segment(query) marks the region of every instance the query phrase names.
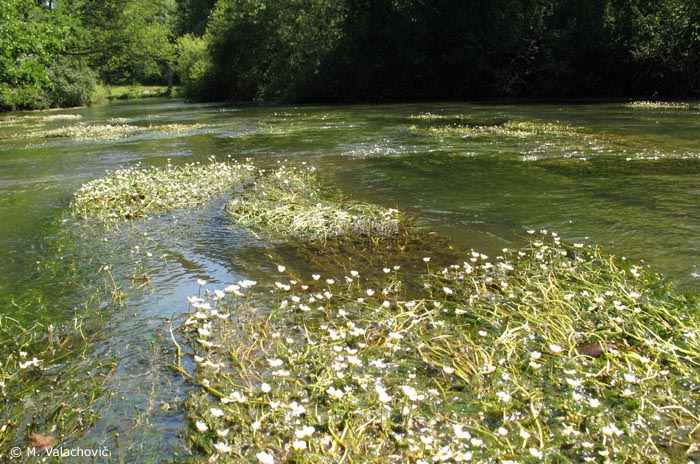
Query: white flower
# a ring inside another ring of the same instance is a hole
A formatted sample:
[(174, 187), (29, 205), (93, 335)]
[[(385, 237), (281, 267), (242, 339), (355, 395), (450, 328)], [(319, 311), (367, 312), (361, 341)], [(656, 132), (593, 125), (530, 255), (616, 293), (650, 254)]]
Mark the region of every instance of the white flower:
[(496, 393), (496, 395), (502, 402), (506, 403), (510, 401), (511, 399), (511, 395), (506, 392), (502, 391), (500, 391)]
[(612, 423), (611, 424), (604, 426), (602, 429), (603, 434), (607, 436), (621, 436), (624, 432), (617, 427), (616, 424)]
[(453, 290), (451, 288), (447, 287), (443, 287), (443, 289), (444, 293), (449, 295), (453, 294)]
[(295, 438), (300, 439), (312, 436), (316, 429), (312, 426), (304, 426), (300, 429), (295, 430)]
[(568, 384), (573, 387), (577, 387), (582, 385), (582, 381), (577, 379), (573, 379), (567, 378), (566, 380), (567, 384)]
[(279, 367), (283, 365), (283, 361), (280, 359), (276, 359), (268, 359), (268, 364), (269, 362), (270, 367)]
[(277, 268), (280, 273), (284, 272), (286, 269), (286, 267), (282, 265), (278, 265)]
[(293, 449), (298, 450), (303, 450), (307, 449), (307, 445), (306, 441), (302, 440), (295, 440), (292, 444)]
[(237, 283), (243, 288), (249, 288), (257, 284), (257, 282), (252, 280), (244, 280)]
[(431, 258), (429, 257), (425, 257), (424, 256), (423, 261), (427, 263), (429, 262)]
[(344, 396), (344, 392), (343, 391), (332, 386), (327, 389), (327, 393), (329, 394), (332, 399), (339, 400)]
[(373, 296), (375, 292), (373, 289), (369, 288), (370, 289), (367, 289), (365, 293), (369, 296)]
[(291, 412), (293, 416), (299, 416), (305, 413), (306, 412), (306, 408), (302, 405), (296, 402), (292, 402), (289, 406), (290, 406)]
[(202, 279), (198, 279), (197, 282), (200, 287), (205, 286), (207, 282), (206, 281)]
[(589, 400), (589, 403), (591, 407), (596, 408), (600, 406), (600, 402), (598, 399), (594, 398), (593, 398)]
[(202, 433), (207, 432), (205, 431), (209, 430), (208, 426), (202, 421), (196, 421), (195, 425), (197, 430)]
[(317, 281), (319, 280), (321, 276), (317, 274), (313, 274), (312, 276), (313, 280)]
[(519, 433), (520, 437), (525, 440), (529, 439), (531, 436), (531, 434), (525, 430), (523, 429), (521, 429)]
[(410, 401), (420, 401), (424, 399), (426, 397), (422, 394), (418, 394), (417, 390), (414, 388), (410, 386), (405, 385), (400, 387), (403, 393), (408, 397)]
[(471, 435), (468, 431), (464, 431), (463, 428), (464, 426), (461, 424), (453, 424), (453, 431), (456, 439), (470, 439)]
[(199, 335), (203, 337), (207, 337), (207, 336), (211, 335), (211, 334), (210, 330), (206, 327), (202, 327), (197, 329)]
[(256, 456), (260, 464), (274, 464), (274, 458), (272, 455), (262, 451), (256, 454)]
[(224, 411), (218, 408), (210, 408), (210, 412), (213, 417), (220, 417), (224, 415)]
[(383, 403), (387, 403), (391, 401), (392, 397), (388, 394), (386, 390), (381, 384), (377, 384), (375, 387), (375, 392), (377, 392), (379, 396), (379, 401)]
[(443, 366), (443, 372), (449, 375), (450, 374), (454, 373), (454, 368), (453, 368), (449, 366)]
[(543, 457), (543, 453), (542, 451), (537, 449), (537, 448), (532, 447), (528, 449), (531, 456), (536, 458), (540, 459)]
[(508, 430), (507, 429), (503, 427), (499, 427), (497, 431), (498, 434), (502, 436), (506, 436), (508, 434)]
[(562, 351), (562, 347), (556, 344), (551, 344), (550, 343), (549, 348), (553, 353), (559, 353)]
[(271, 390), (271, 386), (267, 383), (262, 383), (261, 386), (261, 391), (265, 393), (269, 393)]
[(232, 449), (226, 442), (218, 442), (214, 444), (214, 448), (216, 449), (218, 453), (225, 454), (231, 453)]
[[(20, 369), (25, 369), (30, 366), (33, 366), (38, 367), (38, 366), (41, 361), (34, 357), (32, 360), (24, 362), (20, 361), (19, 364)], [(24, 355), (26, 356), (26, 352)], [(20, 355), (22, 354), (21, 352)]]

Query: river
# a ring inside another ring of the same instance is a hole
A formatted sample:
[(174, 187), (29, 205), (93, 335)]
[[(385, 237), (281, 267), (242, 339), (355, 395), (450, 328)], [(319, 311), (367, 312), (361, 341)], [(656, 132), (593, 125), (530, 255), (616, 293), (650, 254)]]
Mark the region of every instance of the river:
[[(270, 167), (279, 161), (306, 162), (317, 167), (322, 178), (349, 197), (399, 209), (415, 217), (416, 226), (442, 234), (461, 247), (491, 255), (525, 243), (528, 229), (556, 230), (564, 240), (598, 244), (617, 255), (644, 262), (673, 281), (682, 291), (697, 292), (700, 288), (700, 110), (698, 103), (668, 107), (632, 106), (617, 102), (551, 103), (438, 103), (332, 106), (243, 106), (183, 103), (177, 100), (140, 100), (86, 108), (0, 115), (0, 300), (5, 314), (23, 321), (61, 322), (81, 311), (89, 316), (88, 281), (107, 266), (115, 267), (115, 275), (124, 282), (147, 270), (149, 278), (146, 288), (127, 296), (125, 307), (107, 317), (103, 332), (90, 353), (115, 360), (98, 403), (101, 418), (72, 443), (86, 447), (107, 446), (116, 462), (156, 462), (188, 454), (180, 432), (187, 426), (180, 402), (186, 398), (187, 382), (166, 367), (174, 360), (168, 332), (169, 324), (188, 310), (187, 296), (198, 293), (198, 278), (218, 286), (245, 278), (262, 279), (275, 271), (255, 235), (231, 223), (223, 210), (225, 196), (195, 210), (170, 213), (110, 231), (108, 237), (85, 236), (63, 249), (68, 208), (73, 195), (82, 184), (121, 167), (175, 164), (230, 158)], [(129, 130), (115, 138), (46, 135), (67, 126), (130, 126)]]

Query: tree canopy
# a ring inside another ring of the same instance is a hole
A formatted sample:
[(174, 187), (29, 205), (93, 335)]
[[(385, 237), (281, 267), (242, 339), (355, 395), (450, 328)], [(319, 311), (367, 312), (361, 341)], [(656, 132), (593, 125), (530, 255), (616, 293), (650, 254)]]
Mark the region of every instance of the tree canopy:
[(646, 0), (502, 0), (466, 2), (459, 0), (340, 0), (331, 4), (309, 0), (219, 0), (204, 37), (210, 72), (200, 83), (209, 84), (212, 98), (241, 99), (270, 99), (352, 101), (356, 100), (453, 99), (499, 96), (609, 96), (648, 95), (687, 96), (700, 87), (700, 4), (692, 0), (669, 0), (650, 2)]
[(689, 97), (700, 91), (700, 3), (694, 0), (502, 0), (482, 1), (436, 0), (89, 0), (0, 0), (0, 83), (0, 110), (86, 103), (86, 90), (98, 79), (108, 83), (159, 83), (175, 74), (186, 98), (212, 100), (360, 101), (476, 98), (504, 96), (542, 97), (645, 96)]

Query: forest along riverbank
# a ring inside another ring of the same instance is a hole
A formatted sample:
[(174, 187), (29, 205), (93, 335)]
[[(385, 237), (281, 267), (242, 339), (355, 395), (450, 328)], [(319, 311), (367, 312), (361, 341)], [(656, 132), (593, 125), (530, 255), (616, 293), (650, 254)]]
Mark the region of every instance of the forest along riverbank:
[[(314, 268), (298, 257), (278, 262), (265, 255), (294, 257), (295, 253), (239, 226), (222, 210), (228, 194), (198, 208), (156, 214), (101, 232), (64, 220), (68, 203), (81, 185), (125, 166), (182, 166), (186, 163), (252, 159), (257, 168), (275, 168), (283, 158), (315, 166), (322, 180), (352, 198), (415, 215), (417, 229), (436, 230), (456, 243), (490, 256), (525, 244), (528, 228), (555, 230), (568, 243), (596, 243), (633, 261), (643, 259), (687, 290), (697, 289), (698, 219), (692, 214), (698, 193), (697, 107), (690, 103), (680, 108), (621, 104), (573, 105), (437, 104), (333, 107), (241, 108), (159, 101), (135, 102), (67, 111), (8, 115), (0, 120), (2, 167), (0, 210), (7, 219), (0, 240), (8, 258), (2, 262), (0, 288), (10, 316), (26, 327), (40, 322), (44, 339), (52, 325), (68, 339), (76, 318), (86, 321), (60, 360), (50, 342), (22, 341), (8, 334), (2, 357), (16, 360), (16, 378), (23, 386), (44, 379), (44, 394), (7, 386), (5, 392), (25, 407), (26, 417), (3, 418), (7, 427), (2, 445), (24, 444), (29, 433), (60, 437), (66, 445), (107, 446), (123, 461), (158, 460), (165, 454), (189, 452), (178, 434), (188, 427), (181, 404), (190, 385), (166, 367), (175, 358), (169, 339), (170, 320), (188, 312), (187, 296), (199, 294), (198, 278), (213, 289), (243, 280), (269, 281), (279, 275), (277, 264)], [(74, 383), (87, 382), (77, 390), (95, 392), (88, 403), (57, 411), (49, 408), (66, 388), (49, 382), (70, 366)], [(76, 409), (89, 411), (79, 419)]]

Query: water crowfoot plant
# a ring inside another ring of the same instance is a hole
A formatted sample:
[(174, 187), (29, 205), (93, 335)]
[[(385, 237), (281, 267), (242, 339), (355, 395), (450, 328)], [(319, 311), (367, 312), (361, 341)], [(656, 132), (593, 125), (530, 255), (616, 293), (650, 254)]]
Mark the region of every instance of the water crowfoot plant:
[(376, 205), (350, 201), (340, 198), (335, 198), (323, 191), (313, 168), (304, 165), (300, 167), (289, 167), (282, 165), (277, 169), (270, 172), (263, 172), (253, 184), (240, 195), (233, 198), (227, 206), (228, 213), (242, 225), (290, 237), (315, 240), (341, 235), (370, 236), (388, 236), (398, 234), (401, 222), (401, 216), (397, 210)]
[(0, 320), (0, 398), (3, 406), (0, 410), (0, 457), (5, 463), (18, 457), (12, 453), (17, 446), (22, 449), (48, 447), (67, 441), (80, 435), (98, 419), (100, 402), (99, 395), (104, 381), (114, 365), (106, 352), (98, 359), (85, 356), (89, 344), (96, 338), (101, 326), (101, 319), (93, 317), (89, 323), (80, 317), (61, 324), (42, 325), (38, 323), (31, 325), (23, 325), (11, 318), (3, 316)]
[(700, 374), (700, 324), (697, 301), (678, 294), (647, 271), (582, 244), (564, 245), (555, 234), (533, 237), (531, 245), (492, 260), (474, 251), (459, 263), (447, 267), (417, 258), (422, 265), (423, 295), (417, 298), (379, 290), (389, 286), (392, 263), (384, 263), (386, 283), (362, 280), (368, 269), (358, 269), (347, 278), (315, 275), (276, 282), (269, 300), (259, 300), (266, 293), (237, 284), (227, 290), (209, 291), (191, 299), (192, 311), (183, 328), (194, 349), (194, 378), (203, 388), (190, 399), (192, 444), (218, 462), (469, 462), (663, 462), (692, 461), (696, 457)]
[(251, 165), (232, 162), (212, 162), (204, 164), (196, 163), (179, 166), (168, 165), (165, 169), (153, 167), (146, 169), (139, 167), (122, 169), (83, 185), (75, 195), (71, 207), (75, 215), (85, 218), (96, 218), (104, 221), (131, 219), (202, 204), (211, 199), (214, 195), (238, 188), (252, 179), (254, 169)]
[(684, 102), (662, 101), (635, 101), (625, 105), (630, 108), (651, 109), (689, 109), (690, 105)]

